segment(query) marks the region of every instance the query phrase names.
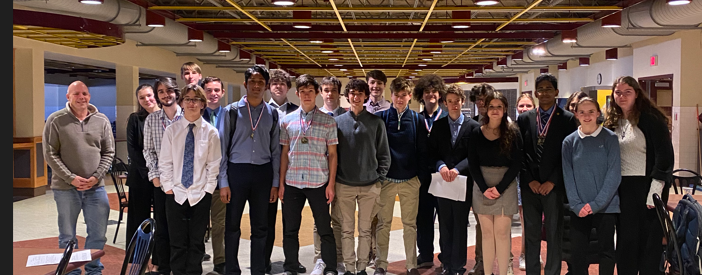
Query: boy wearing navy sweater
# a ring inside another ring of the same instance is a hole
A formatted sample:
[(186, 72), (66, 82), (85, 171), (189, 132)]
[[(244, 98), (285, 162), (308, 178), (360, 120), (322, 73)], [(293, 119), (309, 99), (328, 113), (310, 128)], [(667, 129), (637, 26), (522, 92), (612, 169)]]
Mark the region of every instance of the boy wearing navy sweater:
[(424, 117), (414, 111), (409, 109), (408, 104), (412, 94), (412, 82), (403, 78), (397, 78), (391, 82), (390, 88), (392, 93), (392, 105), (389, 109), (375, 113), (384, 120), (391, 156), (390, 167), (385, 179), (381, 181), (380, 199), (376, 205), (379, 221), (377, 229), (377, 257), (375, 275), (385, 275), (388, 264), (388, 255), (390, 230), (395, 202), (395, 197), (399, 195), (405, 253), (406, 257), (406, 268), (409, 275), (418, 275), (417, 264), (416, 242), (417, 230), (416, 221), (419, 199), (419, 189), (421, 184), (418, 178), (420, 170), (427, 167), (425, 160), (427, 131), (423, 125)]

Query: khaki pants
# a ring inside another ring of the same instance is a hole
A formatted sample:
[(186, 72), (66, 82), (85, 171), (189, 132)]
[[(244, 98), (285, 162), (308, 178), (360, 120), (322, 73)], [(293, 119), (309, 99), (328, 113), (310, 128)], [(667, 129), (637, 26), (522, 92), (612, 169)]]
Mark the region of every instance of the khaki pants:
[[(335, 209), (332, 209), (333, 215), (339, 220), (340, 224), (341, 248), (346, 271), (353, 273), (364, 270), (367, 266), (368, 262), (368, 257), (371, 246), (370, 232), (371, 222), (376, 210), (375, 204), (377, 203), (381, 188), (381, 183), (378, 182), (367, 186), (351, 186), (339, 183), (336, 184), (336, 188)], [(358, 248), (354, 250), (355, 246), (354, 233), (356, 220), (355, 213), (358, 206)], [(335, 234), (340, 231), (334, 228)]]
[(221, 201), (220, 197), (220, 193), (219, 189), (215, 189), (212, 195), (211, 208), (211, 230), (213, 254), (213, 264), (218, 264), (225, 263), (225, 257), (224, 242), (225, 230), (226, 208), (226, 204)]
[(388, 262), (387, 260), (388, 256), (390, 232), (395, 202), (395, 197), (399, 196), (400, 202), (401, 218), (403, 226), (403, 236), (406, 259), (406, 267), (408, 270), (417, 267), (417, 257), (416, 248), (417, 232), (416, 219), (418, 211), (420, 182), (418, 178), (414, 177), (408, 181), (400, 183), (396, 183), (388, 181), (382, 181), (379, 204), (375, 207), (379, 207), (378, 218), (379, 220), (377, 230), (377, 248), (378, 258), (376, 266), (387, 270)]

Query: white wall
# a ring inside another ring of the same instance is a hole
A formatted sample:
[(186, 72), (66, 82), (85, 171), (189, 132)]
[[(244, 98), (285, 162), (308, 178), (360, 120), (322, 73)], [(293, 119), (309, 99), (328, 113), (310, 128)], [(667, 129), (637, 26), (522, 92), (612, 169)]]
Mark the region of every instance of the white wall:
[[(559, 93), (558, 98), (566, 98), (576, 91), (580, 91), (581, 87), (592, 86), (611, 86), (616, 78), (620, 76), (631, 76), (634, 74), (633, 69), (634, 65), (632, 56), (621, 57), (617, 60), (605, 60), (582, 67), (578, 66), (564, 71), (559, 71)], [(597, 75), (602, 74), (602, 79), (601, 84), (597, 84)]]

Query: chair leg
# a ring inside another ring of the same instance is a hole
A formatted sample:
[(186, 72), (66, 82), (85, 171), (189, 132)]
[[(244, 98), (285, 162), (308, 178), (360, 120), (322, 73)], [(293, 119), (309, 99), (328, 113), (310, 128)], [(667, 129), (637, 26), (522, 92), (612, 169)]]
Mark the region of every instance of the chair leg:
[(120, 212), (118, 220), (118, 223), (116, 229), (115, 235), (113, 240), (113, 244), (115, 244), (119, 229), (123, 216), (123, 207), (120, 207)]

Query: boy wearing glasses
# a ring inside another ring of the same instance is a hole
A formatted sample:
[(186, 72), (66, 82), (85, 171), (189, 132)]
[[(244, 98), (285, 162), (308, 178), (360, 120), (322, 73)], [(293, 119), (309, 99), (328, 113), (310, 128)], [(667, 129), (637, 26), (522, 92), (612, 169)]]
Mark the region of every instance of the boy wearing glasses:
[(170, 235), (171, 263), (171, 270), (173, 275), (202, 274), (202, 259), (205, 252), (204, 239), (213, 192), (217, 184), (221, 154), (219, 135), (216, 128), (201, 118), (207, 100), (201, 87), (194, 84), (188, 84), (183, 91), (183, 95), (178, 102), (184, 111), (183, 118), (167, 127), (163, 136), (159, 162), (160, 180), (167, 197), (166, 204), (166, 213)]
[[(384, 123), (381, 118), (368, 112), (363, 104), (367, 102), (370, 95), (369, 85), (363, 80), (353, 79), (347, 85), (344, 92), (351, 106), (349, 111), (335, 118), (337, 125), (337, 135), (339, 139), (337, 150), (338, 159), (344, 159), (338, 166), (336, 178), (336, 204), (332, 212), (341, 222), (341, 234), (342, 252), (346, 270), (345, 275), (367, 275), (366, 270), (371, 244), (371, 223), (374, 216), (374, 206), (381, 190), (381, 181), (384, 180), (390, 166), (390, 152)], [(358, 250), (354, 249), (355, 243), (354, 239), (355, 215), (358, 205)]]

